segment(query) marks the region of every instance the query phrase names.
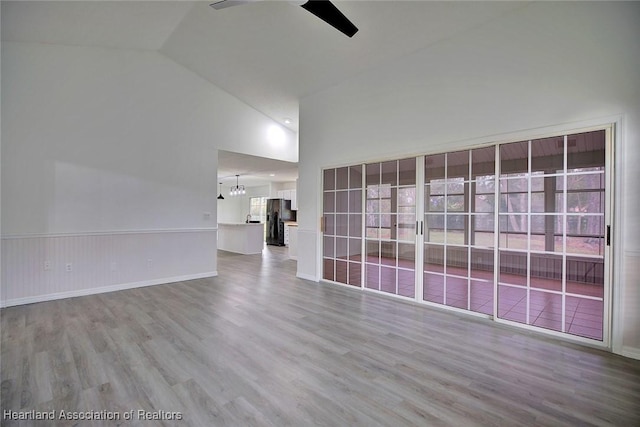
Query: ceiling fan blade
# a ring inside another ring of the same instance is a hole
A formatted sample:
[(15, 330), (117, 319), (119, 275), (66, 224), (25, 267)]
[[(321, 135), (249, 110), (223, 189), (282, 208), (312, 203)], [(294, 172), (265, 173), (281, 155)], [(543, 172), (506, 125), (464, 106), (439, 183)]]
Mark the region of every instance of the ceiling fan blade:
[(352, 37), (359, 29), (337, 9), (337, 7), (327, 0), (310, 0), (300, 6), (303, 8), (313, 14), (349, 37)]
[(224, 9), (229, 7), (241, 5), (255, 2), (260, 0), (216, 0), (208, 5), (217, 10)]

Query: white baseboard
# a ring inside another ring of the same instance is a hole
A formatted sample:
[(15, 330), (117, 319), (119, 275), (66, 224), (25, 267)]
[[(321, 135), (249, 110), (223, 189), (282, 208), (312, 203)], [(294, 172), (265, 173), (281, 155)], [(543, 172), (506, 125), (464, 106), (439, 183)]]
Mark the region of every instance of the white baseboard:
[(635, 359), (640, 360), (640, 348), (631, 347), (627, 346), (623, 346), (621, 352), (619, 353), (623, 356)]
[(91, 288), (36, 296), (32, 297), (20, 298), (0, 302), (1, 308), (49, 301), (105, 293), (143, 287), (159, 285), (204, 278), (213, 277), (218, 275), (217, 271), (174, 277), (156, 279), (130, 283), (126, 283), (95, 288)]
[(302, 273), (297, 273), (296, 276), (298, 278), (315, 282), (319, 282), (318, 281), (315, 276), (309, 275)]

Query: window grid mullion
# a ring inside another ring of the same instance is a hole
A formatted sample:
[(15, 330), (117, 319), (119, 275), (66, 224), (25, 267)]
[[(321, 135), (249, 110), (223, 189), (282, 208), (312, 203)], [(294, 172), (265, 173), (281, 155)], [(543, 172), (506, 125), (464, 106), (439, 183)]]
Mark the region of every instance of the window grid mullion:
[(532, 179), (532, 146), (533, 142), (529, 139), (528, 144), (528, 162), (527, 185), (527, 210), (526, 214), (527, 218), (527, 266), (526, 289), (526, 324), (532, 324), (530, 317), (531, 315), (531, 241), (531, 201)]
[(468, 233), (467, 242), (467, 310), (471, 310), (471, 264), (472, 260), (471, 256), (472, 230), (472, 226), (471, 222), (472, 218), (471, 212), (472, 208), (475, 204), (472, 198), (475, 192), (471, 190), (473, 184), (472, 181), (472, 150), (469, 150), (468, 161), (469, 161), (468, 180), (467, 189), (468, 187), (468, 196), (467, 223), (467, 235)]
[(448, 161), (449, 153), (446, 153), (444, 158), (445, 162), (444, 169), (445, 174), (444, 179), (444, 187), (443, 191), (444, 197), (444, 232), (443, 241), (444, 251), (443, 258), (444, 262), (443, 269), (443, 304), (447, 306), (447, 276), (448, 270), (447, 266), (448, 258), (447, 260), (448, 246)]
[(568, 172), (567, 168), (568, 164), (568, 136), (565, 134), (563, 142), (564, 151), (563, 154), (563, 233), (562, 269), (561, 276), (562, 287), (561, 308), (561, 331), (566, 332), (566, 296), (567, 288), (566, 290), (567, 258), (567, 212), (568, 192), (567, 194), (568, 186)]

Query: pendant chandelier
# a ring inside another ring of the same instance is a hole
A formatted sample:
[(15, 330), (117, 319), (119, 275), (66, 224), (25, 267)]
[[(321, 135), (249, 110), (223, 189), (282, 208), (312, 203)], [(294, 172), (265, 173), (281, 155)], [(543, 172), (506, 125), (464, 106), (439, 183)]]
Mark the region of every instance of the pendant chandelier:
[(235, 186), (230, 187), (230, 195), (233, 196), (243, 195), (246, 194), (245, 187), (244, 185), (239, 185), (238, 181), (239, 175), (236, 175), (236, 181), (237, 181)]
[(221, 188), (222, 182), (219, 182), (219, 196), (216, 198), (219, 200), (224, 200), (224, 197), (221, 192)]

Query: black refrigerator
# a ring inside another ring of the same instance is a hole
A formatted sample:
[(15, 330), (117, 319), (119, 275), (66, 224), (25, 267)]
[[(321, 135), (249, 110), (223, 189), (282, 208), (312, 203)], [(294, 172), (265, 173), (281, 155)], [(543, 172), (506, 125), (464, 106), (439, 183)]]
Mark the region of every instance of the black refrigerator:
[(291, 201), (282, 199), (267, 199), (267, 213), (266, 220), (267, 224), (266, 243), (269, 245), (284, 246), (284, 221), (296, 221), (296, 211), (291, 211)]

